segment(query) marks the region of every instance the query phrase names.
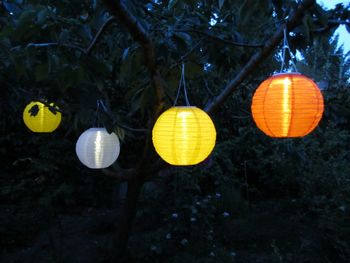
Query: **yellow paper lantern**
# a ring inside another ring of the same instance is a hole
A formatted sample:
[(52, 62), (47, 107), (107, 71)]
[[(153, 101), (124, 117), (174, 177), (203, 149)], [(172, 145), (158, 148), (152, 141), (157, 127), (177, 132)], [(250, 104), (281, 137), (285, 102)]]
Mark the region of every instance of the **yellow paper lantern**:
[(255, 92), (253, 98), (251, 110), (255, 122), (259, 129), (263, 131), (266, 135), (273, 137), (302, 137), (310, 133), (318, 124), (322, 117), (324, 109), (324, 103), (322, 93), (314, 82), (310, 79), (298, 73), (282, 73), (274, 75), (262, 82)]
[(156, 122), (152, 132), (153, 138), (153, 142), (155, 149), (162, 159), (173, 165), (193, 165), (201, 162), (209, 155), (215, 146), (216, 136), (216, 132), (215, 127), (210, 117), (202, 110), (196, 107), (187, 106), (185, 107), (173, 107), (161, 114)]
[[(53, 132), (59, 125), (61, 121), (61, 113), (57, 111), (54, 113), (46, 106), (43, 103), (35, 101), (37, 102), (32, 102), (26, 106), (23, 112), (23, 118), (24, 122), (29, 129), (34, 132), (42, 133), (46, 133)], [(59, 107), (55, 107), (53, 103), (49, 104), (57, 109)]]

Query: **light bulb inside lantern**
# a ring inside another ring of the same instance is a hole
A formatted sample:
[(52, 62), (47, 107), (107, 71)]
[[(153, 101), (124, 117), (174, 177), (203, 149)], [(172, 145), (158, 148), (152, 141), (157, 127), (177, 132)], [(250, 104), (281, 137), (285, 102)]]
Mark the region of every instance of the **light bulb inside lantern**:
[(283, 81), (283, 94), (282, 113), (282, 123), (283, 135), (286, 136), (287, 136), (289, 131), (291, 119), (291, 103), (290, 98), (291, 100), (290, 91), (291, 90), (290, 88), (291, 82), (289, 78), (287, 76)]
[(96, 163), (101, 163), (102, 158), (103, 160), (103, 155), (101, 143), (101, 131), (97, 131), (96, 136), (95, 143), (94, 141), (95, 146), (96, 158)]

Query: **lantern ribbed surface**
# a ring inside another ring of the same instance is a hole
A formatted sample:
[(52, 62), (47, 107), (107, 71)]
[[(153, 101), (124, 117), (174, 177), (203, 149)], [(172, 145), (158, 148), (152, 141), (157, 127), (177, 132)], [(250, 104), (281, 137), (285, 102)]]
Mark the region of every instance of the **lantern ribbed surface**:
[[(61, 113), (57, 111), (54, 113), (46, 106), (40, 102), (32, 102), (26, 106), (23, 112), (23, 119), (25, 124), (31, 131), (41, 133), (46, 133), (53, 132), (59, 125), (61, 121)], [(37, 109), (36, 115), (31, 112), (33, 107), (36, 107), (33, 109)], [(53, 102), (49, 105), (54, 107)], [(58, 109), (57, 105), (55, 108)]]
[(216, 132), (215, 127), (210, 117), (202, 110), (196, 107), (189, 107), (173, 107), (161, 114), (156, 122), (152, 132), (153, 138), (153, 142), (155, 149), (162, 159), (173, 165), (194, 165), (206, 159), (213, 149), (215, 145), (216, 137)]
[(261, 83), (254, 94), (251, 108), (254, 120), (259, 129), (263, 131), (266, 135), (273, 137), (301, 137), (306, 135), (315, 129), (322, 117), (324, 109), (324, 103), (322, 93), (314, 82), (310, 79), (298, 73), (281, 73), (272, 76)]
[(120, 143), (118, 138), (116, 134), (114, 133), (109, 134), (105, 128), (90, 128), (81, 134), (76, 144), (76, 153), (80, 161), (86, 166), (92, 169), (99, 169), (106, 168), (113, 164), (119, 156), (120, 150)]

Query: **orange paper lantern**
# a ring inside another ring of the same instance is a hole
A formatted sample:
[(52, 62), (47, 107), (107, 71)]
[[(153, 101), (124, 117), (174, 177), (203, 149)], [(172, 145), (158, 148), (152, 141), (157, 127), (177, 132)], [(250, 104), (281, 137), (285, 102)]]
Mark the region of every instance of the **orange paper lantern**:
[(259, 129), (263, 131), (266, 135), (273, 137), (302, 137), (308, 134), (315, 129), (322, 117), (324, 109), (324, 103), (322, 93), (314, 82), (310, 79), (298, 73), (282, 73), (274, 75), (262, 82), (255, 92), (252, 103), (251, 109), (254, 120)]

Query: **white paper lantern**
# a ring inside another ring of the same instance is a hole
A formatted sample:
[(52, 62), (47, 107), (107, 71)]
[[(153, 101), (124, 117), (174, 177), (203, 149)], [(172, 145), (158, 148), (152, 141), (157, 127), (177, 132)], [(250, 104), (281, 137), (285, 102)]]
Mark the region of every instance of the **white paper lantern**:
[(81, 134), (76, 144), (76, 152), (79, 159), (84, 165), (92, 169), (99, 169), (106, 168), (113, 164), (119, 156), (120, 150), (120, 143), (118, 138), (116, 134), (114, 133), (109, 134), (105, 128), (90, 128)]

